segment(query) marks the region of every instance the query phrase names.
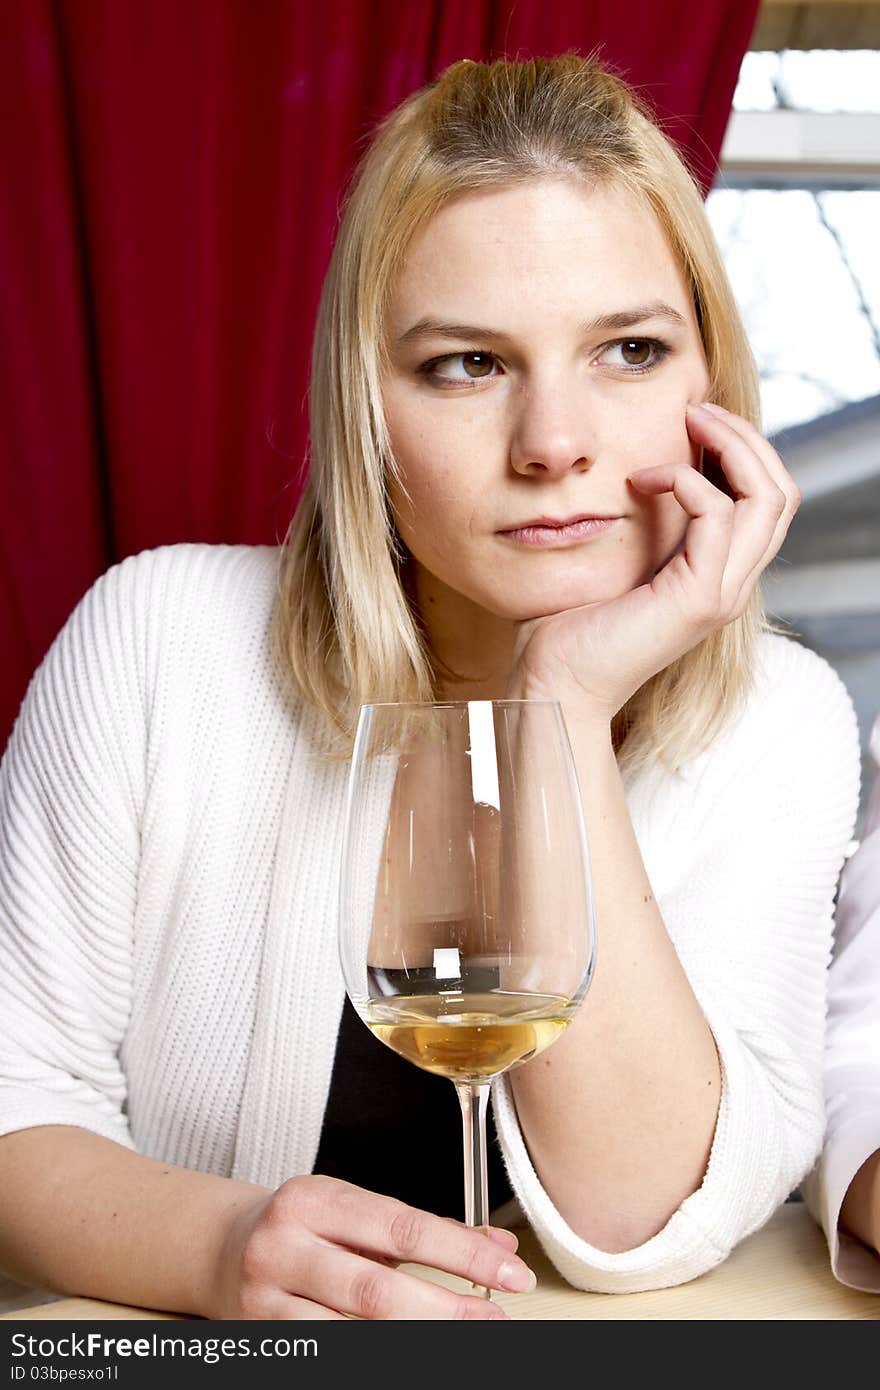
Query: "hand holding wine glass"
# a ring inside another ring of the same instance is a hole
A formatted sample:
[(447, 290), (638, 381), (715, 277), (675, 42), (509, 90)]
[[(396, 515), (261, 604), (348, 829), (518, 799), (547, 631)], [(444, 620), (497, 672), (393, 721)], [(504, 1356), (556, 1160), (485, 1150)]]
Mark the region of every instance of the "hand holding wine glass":
[(593, 971), (595, 934), (587, 844), (576, 774), (561, 710), (556, 701), (510, 701), (367, 705), (362, 708), (350, 779), (343, 851), (340, 910), (340, 951), (346, 987), (356, 1011), (380, 1040), (420, 1068), (453, 1080), (462, 1106), (465, 1167), (465, 1215), (468, 1226), (484, 1227), (488, 1221), (485, 1122), (490, 1082), (512, 1068), (529, 1062), (560, 1036), (582, 1002)]
[(514, 1233), (495, 1228), (483, 1233), (341, 1180), (309, 1173), (289, 1179), (273, 1192), (255, 1188), (253, 1197), (235, 1203), (218, 1247), (213, 1279), (207, 1302), (207, 1316), (220, 1319), (272, 1320), (479, 1320), (508, 1318), (500, 1307), (421, 1279), (397, 1268), (401, 1262), (430, 1263), (452, 1275), (479, 1277), (496, 1289), (515, 1291), (528, 1287), (529, 1270), (516, 1255), (517, 1241)]

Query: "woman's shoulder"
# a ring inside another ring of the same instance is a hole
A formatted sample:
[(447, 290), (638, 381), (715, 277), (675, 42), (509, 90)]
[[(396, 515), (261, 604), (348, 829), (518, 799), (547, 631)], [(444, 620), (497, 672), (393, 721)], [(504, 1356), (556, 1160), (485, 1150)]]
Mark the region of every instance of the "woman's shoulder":
[[(86, 665), (96, 678), (103, 676), (120, 690), (125, 686), (138, 705), (151, 704), (156, 691), (173, 688), (177, 692), (218, 687), (228, 695), (238, 683), (253, 694), (258, 684), (270, 689), (272, 674), (268, 629), (277, 587), (279, 547), (185, 542), (141, 550), (113, 564), (98, 577), (76, 607), (48, 657), (50, 665)], [(68, 648), (76, 655), (75, 663), (64, 659)]]
[(661, 790), (676, 798), (687, 798), (702, 792), (712, 792), (742, 780), (748, 772), (756, 778), (772, 778), (794, 765), (830, 769), (837, 765), (842, 776), (858, 775), (860, 758), (858, 722), (852, 699), (839, 674), (826, 659), (791, 636), (766, 631), (758, 636), (751, 682), (710, 743), (671, 771), (658, 761), (641, 766), (634, 775), (628, 773), (628, 784), (642, 799)]
[(746, 707), (753, 720), (777, 727), (780, 720), (793, 732), (816, 730), (818, 720), (827, 729), (828, 721), (842, 729), (857, 729), (857, 718), (850, 694), (840, 675), (826, 658), (793, 637), (773, 632), (764, 632), (759, 638), (753, 691)]
[(139, 598), (148, 606), (160, 602), (171, 591), (176, 599), (190, 595), (194, 601), (222, 591), (236, 593), (242, 606), (270, 602), (274, 599), (280, 548), (276, 546), (193, 542), (180, 542), (147, 549), (134, 553), (111, 565), (98, 579), (94, 587), (114, 589)]
[(790, 831), (829, 846), (845, 846), (857, 814), (861, 772), (859, 726), (853, 702), (840, 676), (824, 657), (791, 637), (765, 632), (758, 640), (752, 687), (708, 746), (672, 772), (658, 769), (644, 773), (631, 789), (631, 806), (660, 886), (706, 848), (718, 843), (730, 848), (731, 836), (766, 835), (768, 849), (781, 842)]
[(138, 551), (111, 565), (94, 582), (76, 608), (71, 622), (114, 628), (122, 645), (154, 654), (180, 644), (192, 653), (241, 639), (251, 632), (264, 632), (275, 598), (280, 547), (264, 545), (224, 544), (181, 542)]
[(749, 770), (758, 779), (801, 774), (809, 780), (824, 779), (834, 784), (858, 784), (860, 772), (860, 739), (858, 721), (852, 698), (838, 672), (825, 657), (792, 637), (767, 631), (759, 636), (752, 685), (740, 706), (706, 750), (683, 769), (685, 782), (741, 780)]
[(806, 645), (795, 635), (788, 635), (773, 631), (764, 631), (758, 638), (757, 646), (758, 668), (766, 672), (771, 679), (776, 678), (800, 680), (811, 675), (820, 679), (831, 678), (832, 682), (843, 684), (831, 663), (814, 649)]

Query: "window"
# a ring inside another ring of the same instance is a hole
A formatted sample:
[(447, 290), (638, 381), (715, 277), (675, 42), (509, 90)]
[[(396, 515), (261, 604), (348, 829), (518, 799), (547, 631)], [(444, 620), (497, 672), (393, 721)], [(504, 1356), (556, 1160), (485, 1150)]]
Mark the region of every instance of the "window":
[(764, 428), (801, 488), (804, 501), (787, 539), (763, 582), (772, 616), (835, 666), (853, 698), (859, 720), (863, 753), (862, 799), (852, 847), (861, 837), (875, 773), (867, 755), (868, 736), (880, 709), (880, 257), (880, 52), (789, 51), (747, 53), (742, 67), (718, 176), (706, 207), (720, 245), (760, 371)]

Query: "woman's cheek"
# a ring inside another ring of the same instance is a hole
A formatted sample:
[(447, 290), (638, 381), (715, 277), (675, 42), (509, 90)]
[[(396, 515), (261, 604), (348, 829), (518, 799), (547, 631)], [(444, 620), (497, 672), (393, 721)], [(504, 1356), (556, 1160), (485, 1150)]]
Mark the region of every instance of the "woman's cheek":
[(435, 568), (449, 559), (453, 565), (459, 562), (458, 554), (467, 531), (468, 516), (463, 508), (462, 489), (441, 469), (425, 474), (419, 469), (410, 468), (402, 471), (410, 498), (405, 497), (393, 478), (388, 483), (389, 500), (398, 531), (410, 551), (419, 562)]

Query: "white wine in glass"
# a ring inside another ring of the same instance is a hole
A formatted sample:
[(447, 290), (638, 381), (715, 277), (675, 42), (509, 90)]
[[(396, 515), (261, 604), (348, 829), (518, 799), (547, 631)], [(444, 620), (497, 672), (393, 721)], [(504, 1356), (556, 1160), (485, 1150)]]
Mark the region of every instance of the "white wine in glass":
[(378, 1039), (414, 1065), (455, 1083), (463, 1116), (465, 1221), (472, 1226), (487, 1225), (486, 1109), (492, 1080), (537, 1056), (560, 1037), (584, 998), (594, 969), (596, 937), (588, 847), (576, 771), (560, 704), (548, 699), (368, 705), (361, 708), (349, 780), (342, 848), (340, 895), (340, 956), (347, 993), (356, 1012)]

